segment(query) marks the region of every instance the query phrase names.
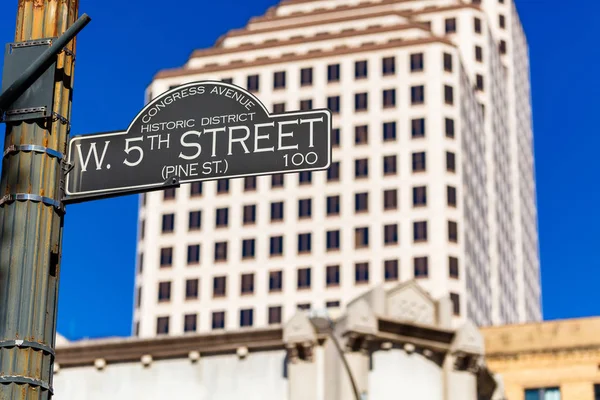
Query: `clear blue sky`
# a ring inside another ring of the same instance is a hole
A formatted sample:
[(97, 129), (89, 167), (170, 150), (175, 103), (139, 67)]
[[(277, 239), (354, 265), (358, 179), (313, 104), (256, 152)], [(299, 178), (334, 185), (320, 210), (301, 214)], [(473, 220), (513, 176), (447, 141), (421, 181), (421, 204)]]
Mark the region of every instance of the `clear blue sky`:
[[(600, 2), (581, 0), (568, 5), (559, 0), (516, 0), (529, 39), (532, 69), (533, 100), (544, 318), (550, 319), (600, 315), (600, 259), (596, 253), (600, 243), (600, 191), (596, 159), (600, 145), (597, 122), (600, 82), (598, 72), (600, 49), (596, 43), (600, 30), (596, 17), (600, 12)], [(227, 30), (243, 26), (251, 16), (261, 14), (277, 0), (164, 1), (80, 0), (80, 12), (89, 14), (94, 20), (80, 35), (78, 43), (72, 130), (76, 134), (124, 129), (143, 105), (144, 90), (159, 69), (183, 65), (193, 49), (208, 47)], [(58, 319), (58, 331), (71, 339), (129, 334), (133, 299), (137, 206), (137, 196), (129, 196), (70, 206), (66, 217)], [(3, 0), (0, 10), (0, 42), (13, 41), (17, 0)]]

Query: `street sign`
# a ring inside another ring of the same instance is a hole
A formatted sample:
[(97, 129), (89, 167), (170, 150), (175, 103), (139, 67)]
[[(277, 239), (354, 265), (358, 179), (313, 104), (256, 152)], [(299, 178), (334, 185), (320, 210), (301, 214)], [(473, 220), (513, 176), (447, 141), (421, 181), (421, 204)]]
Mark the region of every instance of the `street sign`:
[(201, 81), (183, 85), (166, 92), (150, 102), (136, 117), (126, 131), (77, 136), (69, 140), (68, 159), (73, 168), (66, 177), (66, 202), (74, 202), (160, 189), (172, 183), (188, 183), (208, 180), (327, 169), (331, 161), (331, 112), (325, 109), (284, 113), (271, 115), (257, 97), (243, 89), (228, 83), (213, 81)]

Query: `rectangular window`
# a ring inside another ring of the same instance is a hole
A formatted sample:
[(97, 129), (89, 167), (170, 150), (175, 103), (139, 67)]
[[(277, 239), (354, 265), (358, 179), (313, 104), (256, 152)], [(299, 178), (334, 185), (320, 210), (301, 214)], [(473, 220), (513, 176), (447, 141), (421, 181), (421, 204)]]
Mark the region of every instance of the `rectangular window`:
[(310, 218), (312, 214), (312, 200), (310, 199), (300, 199), (298, 203), (298, 218), (301, 219), (306, 218)]
[(256, 205), (245, 205), (243, 208), (243, 223), (244, 225), (253, 224), (256, 222)]
[(160, 282), (159, 284), (158, 297), (158, 302), (166, 302), (170, 301), (171, 297), (171, 282)]
[(458, 258), (450, 256), (448, 259), (449, 271), (449, 277), (452, 278), (458, 279), (459, 277), (459, 271)]
[(302, 234), (298, 234), (298, 246), (297, 246), (299, 255), (300, 254), (305, 253), (310, 253), (311, 251), (311, 233), (304, 233)]
[(271, 205), (271, 222), (280, 221), (284, 220), (284, 203), (282, 202), (272, 202)]
[(333, 65), (328, 65), (327, 70), (327, 72), (328, 82), (339, 82), (340, 78), (340, 64), (331, 64)]
[(340, 213), (340, 197), (338, 196), (328, 196), (326, 200), (326, 204), (327, 214), (329, 216), (335, 215), (339, 215)]
[(254, 294), (254, 274), (250, 273), (248, 274), (242, 274), (241, 279), (241, 286), (240, 290), (242, 295)]
[(243, 259), (254, 258), (255, 256), (255, 239), (243, 239), (242, 242), (242, 257)]
[(224, 78), (220, 80), (224, 83), (227, 83), (232, 84), (233, 82), (233, 78)]
[(398, 242), (398, 225), (396, 224), (389, 224), (384, 226), (384, 244), (386, 245), (390, 245), (397, 244)]
[(327, 301), (326, 304), (326, 308), (339, 308), (340, 306), (340, 301)]
[(500, 28), (505, 29), (506, 25), (506, 19), (504, 15), (499, 15), (499, 24)]
[(271, 176), (271, 187), (273, 188), (277, 188), (284, 187), (284, 174), (275, 174)]
[(418, 86), (412, 86), (411, 89), (411, 104), (414, 105), (424, 104), (425, 99), (424, 98), (424, 88), (423, 84)]
[(366, 261), (361, 263), (356, 263), (355, 266), (355, 284), (365, 284), (369, 282), (369, 265)]
[(165, 189), (163, 192), (163, 200), (174, 200), (176, 197), (176, 188), (168, 188), (170, 189)]
[(190, 231), (199, 230), (201, 227), (201, 211), (191, 211), (189, 214), (189, 223), (188, 227)]
[(144, 254), (142, 253), (141, 252), (138, 256), (138, 272), (140, 275), (143, 271), (144, 267)]
[(229, 179), (219, 179), (217, 182), (217, 194), (225, 194), (229, 192)]
[(332, 147), (334, 147), (335, 148), (340, 146), (340, 129), (338, 128), (334, 128), (331, 132), (331, 139)]
[(365, 60), (363, 61), (359, 61), (355, 62), (355, 78), (358, 79), (362, 79), (367, 78), (368, 74), (368, 68), (367, 61)]
[(212, 315), (212, 329), (215, 330), (220, 329), (224, 329), (225, 325), (225, 313), (224, 311), (221, 311), (217, 312), (213, 312)]
[(451, 152), (446, 152), (446, 167), (448, 172), (456, 172), (455, 154)]
[(300, 101), (300, 110), (312, 110), (313, 106), (313, 104), (312, 99), (306, 99)]
[(156, 332), (158, 335), (163, 334), (168, 334), (169, 332), (169, 317), (158, 317), (157, 320), (157, 325)]
[(415, 172), (422, 172), (426, 171), (426, 153), (424, 152), (419, 152), (415, 153), (412, 153), (412, 171)]
[(484, 78), (482, 75), (478, 74), (476, 74), (476, 89), (479, 91), (483, 91), (484, 89)]
[(303, 289), (309, 289), (311, 286), (311, 269), (309, 268), (302, 268), (297, 270), (297, 288), (298, 290)]
[(188, 245), (187, 254), (187, 263), (188, 265), (197, 264), (200, 262), (200, 247), (199, 243), (194, 245)]
[(413, 261), (414, 263), (414, 277), (417, 278), (426, 278), (428, 275), (428, 258), (426, 257), (415, 257)]
[(162, 216), (162, 233), (171, 233), (174, 231), (175, 215), (173, 214), (166, 214)]
[(339, 286), (340, 282), (340, 269), (339, 265), (331, 265), (326, 267), (326, 286), (329, 287), (335, 287)]
[(273, 324), (280, 324), (282, 320), (282, 307), (280, 306), (273, 306), (268, 308), (268, 324), (272, 325)]
[(454, 316), (459, 316), (460, 314), (460, 298), (458, 294), (456, 293), (450, 293), (450, 298), (452, 303), (453, 313)]
[(355, 143), (356, 145), (360, 145), (367, 144), (368, 142), (368, 125), (361, 125), (355, 127)]
[(499, 44), (499, 50), (500, 54), (504, 54), (503, 55), (507, 53), (507, 44), (505, 40), (501, 40)]
[(458, 242), (458, 232), (457, 223), (453, 221), (448, 221), (448, 240), (455, 243)]
[(479, 35), (482, 31), (482, 26), (481, 22), (482, 22), (480, 18), (475, 17), (474, 20), (474, 29), (475, 33), (479, 33)]
[(391, 189), (387, 190), (384, 190), (383, 197), (383, 206), (384, 210), (393, 210), (397, 209), (398, 205), (398, 198), (397, 189)]
[(410, 59), (410, 68), (411, 72), (419, 72), (424, 70), (424, 57), (423, 53), (417, 53), (415, 54), (411, 54)]
[(425, 119), (423, 118), (420, 118), (416, 119), (412, 119), (411, 122), (412, 138), (421, 138), (425, 137)]
[(451, 86), (445, 85), (444, 86), (444, 99), (445, 103), (449, 105), (453, 105), (454, 103), (453, 89)]
[(338, 250), (340, 249), (340, 232), (339, 230), (335, 230), (333, 231), (327, 231), (326, 234), (326, 249), (327, 251)]
[(300, 310), (310, 310), (311, 306), (311, 304), (309, 303), (301, 303), (297, 304), (297, 309)]
[(145, 235), (145, 220), (142, 220), (140, 224), (140, 239), (144, 239)]
[(136, 291), (136, 296), (135, 305), (136, 309), (139, 309), (141, 307), (142, 297), (142, 287), (138, 287)]
[(600, 384), (595, 384), (594, 387), (594, 400), (600, 400)]
[(383, 141), (395, 141), (396, 139), (396, 122), (387, 122), (383, 124)]
[(302, 68), (300, 72), (300, 85), (303, 86), (308, 86), (312, 85), (313, 81), (313, 69), (311, 68)]
[(384, 263), (384, 279), (386, 282), (393, 281), (397, 281), (399, 277), (399, 275), (398, 260), (385, 260)]
[(475, 57), (476, 61), (481, 62), (483, 61), (483, 51), (482, 47), (478, 46), (475, 46)]
[(525, 400), (561, 400), (560, 388), (556, 387), (551, 388), (545, 388), (525, 389)]
[(418, 187), (414, 187), (413, 190), (413, 207), (417, 207), (426, 206), (427, 204), (427, 190), (426, 186), (420, 186)]
[(255, 176), (251, 176), (253, 177), (245, 177), (244, 180), (244, 191), (255, 191), (257, 187), (257, 177)]
[(382, 75), (386, 76), (387, 75), (391, 75), (395, 74), (395, 57), (386, 57), (382, 59)]
[(414, 242), (422, 242), (427, 241), (428, 237), (427, 226), (427, 221), (419, 221), (413, 223), (413, 238)]
[(227, 287), (226, 282), (227, 277), (225, 276), (221, 276), (217, 277), (213, 277), (213, 297), (222, 297), (226, 296), (226, 285)]
[(327, 108), (333, 113), (339, 113), (340, 111), (340, 96), (331, 96), (327, 98)]
[(366, 111), (368, 107), (368, 93), (357, 93), (359, 94), (355, 94), (355, 111)]
[(189, 279), (187, 280), (186, 281), (186, 291), (185, 298), (186, 300), (197, 299), (199, 295), (199, 280), (197, 279)]
[(361, 227), (359, 228), (355, 228), (355, 248), (365, 248), (369, 246), (369, 234), (368, 227)]
[(203, 191), (203, 187), (202, 182), (193, 182), (190, 186), (190, 196), (193, 197), (197, 197), (201, 196)]
[(361, 159), (355, 160), (355, 178), (364, 178), (368, 177), (368, 160), (366, 157), (365, 159)]
[(444, 53), (443, 56), (443, 65), (444, 71), (451, 72), (453, 71), (453, 62), (452, 55), (447, 53)]
[(273, 104), (273, 113), (277, 114), (284, 113), (286, 108), (285, 105), (285, 103), (277, 103)]
[(197, 314), (186, 314), (184, 317), (184, 332), (196, 332), (197, 328)]
[(164, 268), (172, 266), (173, 253), (173, 249), (174, 248), (171, 247), (167, 248), (162, 248), (160, 254), (160, 268)]
[(384, 176), (395, 175), (397, 172), (397, 160), (396, 155), (391, 155), (389, 156), (384, 156), (383, 161), (383, 168)]
[(286, 84), (286, 72), (284, 71), (279, 71), (274, 73), (273, 82), (273, 88), (276, 89), (280, 89), (285, 88)]
[(368, 192), (364, 192), (362, 193), (356, 193), (355, 196), (355, 212), (367, 212), (368, 210)]
[(215, 243), (215, 249), (214, 260), (217, 261), (226, 261), (227, 259), (227, 246), (228, 248), (227, 242), (219, 242)]
[(445, 118), (445, 133), (446, 137), (450, 138), (454, 138), (455, 136), (455, 127), (454, 120), (449, 118)]
[(221, 208), (216, 210), (216, 226), (217, 228), (222, 227), (227, 227), (228, 223), (228, 208)]
[(247, 77), (247, 87), (248, 91), (253, 92), (255, 92), (259, 90), (259, 76), (257, 75), (251, 75)]
[(332, 182), (339, 181), (340, 179), (340, 162), (332, 162), (328, 170), (327, 171), (327, 181)]
[(303, 171), (298, 174), (299, 178), (299, 184), (302, 185), (306, 185), (311, 184), (312, 180), (312, 172), (310, 171)]
[(456, 188), (451, 186), (447, 186), (447, 205), (451, 207), (456, 207), (457, 205), (457, 201)]
[(385, 108), (395, 107), (396, 103), (396, 93), (395, 89), (388, 89), (383, 91), (383, 96), (382, 101), (384, 109)]
[(269, 272), (269, 292), (278, 292), (282, 290), (283, 278), (283, 272), (281, 271), (273, 271)]
[(271, 237), (270, 238), (270, 255), (273, 256), (279, 256), (283, 254), (283, 236), (273, 236)]
[(445, 32), (448, 34), (457, 32), (457, 29), (456, 18), (447, 18), (449, 19), (445, 19)]

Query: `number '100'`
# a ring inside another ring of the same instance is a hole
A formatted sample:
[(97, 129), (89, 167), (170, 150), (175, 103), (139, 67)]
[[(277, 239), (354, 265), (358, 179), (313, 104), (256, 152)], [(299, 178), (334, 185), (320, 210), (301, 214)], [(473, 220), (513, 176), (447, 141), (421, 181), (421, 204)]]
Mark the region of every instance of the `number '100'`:
[(305, 155), (301, 153), (295, 153), (291, 155), (287, 154), (283, 156), (285, 164), (285, 168), (291, 165), (296, 166), (300, 166), (306, 164), (310, 165), (314, 165), (318, 160), (318, 155), (314, 152), (310, 152)]

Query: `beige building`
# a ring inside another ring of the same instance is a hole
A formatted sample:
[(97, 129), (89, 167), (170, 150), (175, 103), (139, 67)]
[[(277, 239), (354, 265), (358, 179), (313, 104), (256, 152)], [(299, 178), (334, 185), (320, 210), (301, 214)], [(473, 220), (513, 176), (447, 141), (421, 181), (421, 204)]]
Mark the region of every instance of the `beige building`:
[(351, 373), (360, 398), (371, 400), (416, 399), (431, 400), (503, 400), (502, 387), (486, 366), (482, 336), (474, 325), (468, 321), (457, 328), (451, 328), (452, 312), (450, 298), (434, 299), (412, 280), (386, 291), (381, 287), (374, 288), (359, 298), (349, 302), (347, 310), (333, 322), (322, 315), (312, 315), (307, 311), (299, 311), (281, 327), (249, 328), (231, 332), (197, 333), (174, 337), (148, 338), (119, 338), (58, 344), (55, 368), (54, 388), (56, 400), (194, 399), (209, 400), (355, 400), (355, 392), (340, 356), (341, 351)]
[(600, 400), (600, 317), (579, 319), (564, 320), (486, 328), (481, 330), (485, 339), (486, 359), (490, 368), (502, 376), (507, 400)]
[(285, 0), (239, 29), (229, 31), (212, 48), (195, 51), (183, 67), (159, 72), (147, 90), (148, 101), (181, 84), (203, 80), (223, 80), (250, 90), (273, 112), (327, 107), (333, 111), (333, 164), (327, 172), (301, 173), (198, 183), (141, 197), (139, 212), (138, 266), (133, 331), (139, 337), (275, 326), (292, 317), (298, 309), (344, 308), (351, 300), (380, 284), (389, 288), (415, 278), (434, 297), (451, 296), (454, 327), (469, 319), (480, 325), (540, 320), (541, 316), (536, 207), (527, 44), (513, 0)]

